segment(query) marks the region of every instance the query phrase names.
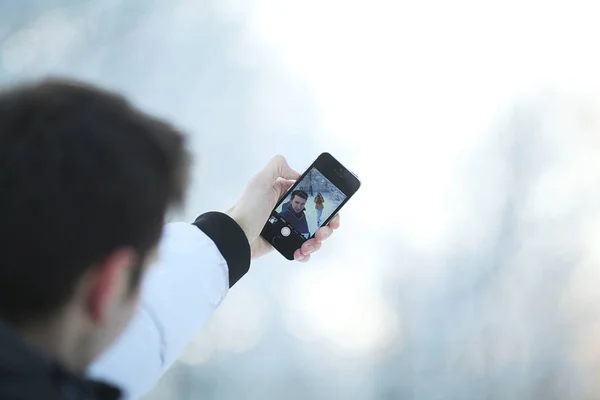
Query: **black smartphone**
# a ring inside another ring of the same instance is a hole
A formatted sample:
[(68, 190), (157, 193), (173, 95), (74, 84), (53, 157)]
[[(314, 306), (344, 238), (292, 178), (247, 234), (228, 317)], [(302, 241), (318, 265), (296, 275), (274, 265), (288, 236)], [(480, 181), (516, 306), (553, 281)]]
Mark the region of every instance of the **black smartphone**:
[(313, 237), (318, 228), (327, 224), (360, 187), (360, 182), (356, 175), (346, 168), (329, 153), (322, 153), (282, 197), (273, 210), (270, 217), (260, 235), (267, 241), (288, 260), (293, 260), (295, 251), (300, 248), (305, 241)]

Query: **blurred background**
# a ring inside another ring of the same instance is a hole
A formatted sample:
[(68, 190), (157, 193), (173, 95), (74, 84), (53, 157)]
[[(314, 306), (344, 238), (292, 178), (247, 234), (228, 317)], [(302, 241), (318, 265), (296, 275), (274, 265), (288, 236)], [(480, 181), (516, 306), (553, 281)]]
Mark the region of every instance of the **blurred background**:
[(48, 75), (82, 78), (123, 92), (144, 109), (169, 119), (189, 133), (196, 160), (187, 206), (171, 219), (190, 221), (203, 210), (223, 210), (232, 205), (249, 177), (274, 155), (281, 152), (296, 169), (303, 170), (323, 151), (329, 151), (361, 178), (363, 187), (342, 212), (342, 228), (308, 264), (291, 263), (275, 253), (255, 262), (250, 274), (234, 287), (213, 318), (145, 400), (180, 399), (376, 399), (600, 399), (600, 230), (600, 60), (597, 43), (600, 31), (594, 2), (524, 0), (322, 1), (216, 0), (1, 0), (0, 5), (0, 86)]

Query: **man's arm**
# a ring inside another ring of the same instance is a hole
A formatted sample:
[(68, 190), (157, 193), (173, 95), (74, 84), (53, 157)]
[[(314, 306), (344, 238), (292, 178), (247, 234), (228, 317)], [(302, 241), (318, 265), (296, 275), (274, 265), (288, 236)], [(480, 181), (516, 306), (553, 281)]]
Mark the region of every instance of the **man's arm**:
[(150, 391), (164, 372), (179, 356), (181, 352), (197, 333), (223, 299), (229, 289), (248, 271), (250, 263), (250, 247), (246, 235), (233, 219), (222, 213), (212, 212), (201, 215), (193, 224), (173, 223), (166, 225), (159, 247), (159, 259), (151, 268), (143, 284), (140, 307), (133, 321), (117, 342), (92, 365), (89, 372), (95, 378), (118, 384), (125, 390), (127, 399), (136, 399)]
[[(126, 399), (137, 399), (151, 390), (165, 370), (177, 359), (181, 352), (199, 331), (204, 323), (223, 299), (229, 289), (248, 271), (251, 257), (258, 258), (272, 251), (273, 247), (259, 236), (275, 204), (300, 175), (289, 166), (283, 157), (275, 156), (267, 166), (252, 178), (242, 194), (241, 199), (226, 215), (221, 213), (205, 213), (192, 224), (178, 223), (167, 225), (160, 244), (158, 261), (148, 273), (142, 287), (141, 306), (133, 321), (117, 342), (92, 365), (90, 373), (93, 377), (119, 384), (126, 392)], [(321, 247), (321, 243), (339, 227), (339, 215), (325, 227), (321, 227), (316, 233), (314, 238), (306, 241), (294, 254), (296, 261), (305, 262)]]

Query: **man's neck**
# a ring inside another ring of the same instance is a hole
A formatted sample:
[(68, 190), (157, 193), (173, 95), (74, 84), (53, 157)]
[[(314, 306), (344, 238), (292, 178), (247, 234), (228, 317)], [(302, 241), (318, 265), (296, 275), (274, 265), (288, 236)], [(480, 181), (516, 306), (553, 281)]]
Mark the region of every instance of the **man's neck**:
[(70, 371), (79, 374), (84, 372), (89, 360), (88, 352), (81, 350), (86, 348), (84, 338), (80, 333), (80, 324), (74, 321), (68, 321), (67, 318), (59, 318), (40, 322), (23, 324), (15, 329), (23, 341), (47, 358), (58, 362)]

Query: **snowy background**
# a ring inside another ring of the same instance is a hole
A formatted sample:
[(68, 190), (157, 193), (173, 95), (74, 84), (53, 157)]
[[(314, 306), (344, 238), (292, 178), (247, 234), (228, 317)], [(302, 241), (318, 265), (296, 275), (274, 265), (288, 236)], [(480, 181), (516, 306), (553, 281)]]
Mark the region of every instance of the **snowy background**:
[[(321, 151), (329, 151), (360, 176), (363, 185), (341, 213), (342, 226), (307, 264), (290, 263), (276, 252), (254, 262), (251, 272), (234, 287), (212, 319), (145, 400), (331, 400), (506, 400), (600, 400), (600, 70), (597, 39), (600, 35), (596, 2), (579, 0), (423, 0), (307, 0), (300, 2), (263, 0), (1, 0), (0, 5), (0, 85), (51, 73), (87, 79), (121, 91), (144, 109), (170, 119), (188, 132), (196, 161), (186, 207), (172, 219), (191, 221), (206, 210), (225, 210), (233, 204), (249, 178), (275, 154), (282, 153), (297, 171), (306, 168)], [(373, 209), (383, 202), (394, 210), (374, 217)]]
[[(303, 190), (309, 195), (305, 207), (305, 214), (307, 218), (309, 232), (312, 236), (319, 227), (317, 223), (317, 213), (314, 200), (319, 191), (325, 200), (323, 204), (324, 208), (321, 218), (322, 225), (344, 200), (347, 196), (342, 192), (320, 172), (313, 167), (302, 180), (291, 190)], [(280, 213), (284, 204), (291, 200), (291, 193), (284, 200), (277, 208), (276, 212)]]

